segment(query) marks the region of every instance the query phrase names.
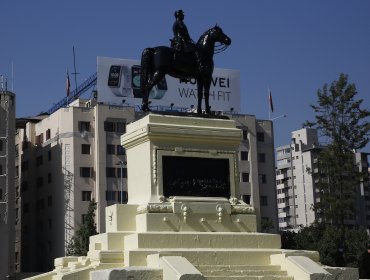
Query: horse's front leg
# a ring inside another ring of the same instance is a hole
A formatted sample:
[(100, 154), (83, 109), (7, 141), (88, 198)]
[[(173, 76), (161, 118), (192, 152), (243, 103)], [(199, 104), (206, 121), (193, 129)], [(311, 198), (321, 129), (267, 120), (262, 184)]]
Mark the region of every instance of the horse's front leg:
[(205, 110), (206, 114), (211, 114), (211, 107), (209, 105), (210, 86), (211, 84), (211, 75), (204, 83), (204, 92), (205, 106)]
[(201, 79), (197, 79), (197, 91), (198, 99), (197, 112), (198, 114), (202, 114), (202, 107), (203, 91), (203, 81)]

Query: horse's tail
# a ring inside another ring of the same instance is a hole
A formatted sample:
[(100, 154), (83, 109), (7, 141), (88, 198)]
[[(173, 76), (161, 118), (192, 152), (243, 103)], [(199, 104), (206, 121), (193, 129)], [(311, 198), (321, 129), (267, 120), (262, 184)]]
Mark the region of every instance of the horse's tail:
[(142, 96), (148, 98), (145, 93), (146, 93), (147, 89), (147, 85), (152, 72), (152, 60), (154, 52), (154, 48), (147, 48), (143, 50), (141, 58), (141, 66), (140, 89)]

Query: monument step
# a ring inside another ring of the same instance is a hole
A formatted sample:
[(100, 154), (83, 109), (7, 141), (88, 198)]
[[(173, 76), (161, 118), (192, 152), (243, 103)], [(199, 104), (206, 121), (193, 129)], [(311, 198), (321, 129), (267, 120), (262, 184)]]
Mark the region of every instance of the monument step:
[(138, 249), (127, 251), (124, 254), (125, 265), (135, 265), (141, 266), (146, 265), (146, 258), (148, 255), (157, 254), (161, 257), (164, 256), (182, 256), (195, 266), (208, 265), (246, 265), (244, 264), (253, 265), (270, 265), (270, 256), (273, 254), (280, 254), (282, 250), (276, 249), (222, 249), (200, 248), (180, 249), (176, 248), (170, 249), (172, 248), (151, 248), (149, 249)]
[(207, 270), (202, 270), (199, 266), (198, 269), (203, 275), (210, 276), (246, 276), (244, 275), (253, 276), (287, 276), (287, 272), (285, 271), (278, 270), (274, 271), (270, 270), (248, 269), (249, 268), (241, 269), (234, 269), (226, 270), (215, 268), (214, 268)]
[(125, 250), (145, 248), (210, 248), (214, 249), (231, 248), (245, 249), (256, 248), (261, 249), (266, 248), (275, 249), (279, 249), (281, 244), (280, 236), (275, 234), (253, 233), (228, 232), (224, 233), (214, 232), (196, 232), (191, 233), (185, 232), (178, 233), (160, 232), (147, 232), (143, 233), (137, 233), (128, 235), (124, 237), (124, 246)]
[(240, 270), (262, 270), (274, 272), (282, 270), (280, 269), (282, 268), (278, 265), (202, 265), (197, 267), (198, 271), (205, 272), (211, 270), (227, 271)]
[(294, 280), (294, 277), (288, 276), (277, 276), (279, 275), (273, 276), (270, 275), (266, 276), (252, 276), (248, 275), (248, 276), (224, 276), (205, 276), (204, 278), (207, 280)]

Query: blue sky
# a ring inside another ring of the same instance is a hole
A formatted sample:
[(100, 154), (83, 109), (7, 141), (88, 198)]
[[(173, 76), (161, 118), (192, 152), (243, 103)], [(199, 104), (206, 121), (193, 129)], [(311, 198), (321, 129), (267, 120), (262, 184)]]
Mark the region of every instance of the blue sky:
[[(75, 46), (78, 82), (82, 82), (96, 71), (96, 56), (104, 56), (129, 59), (139, 59), (143, 48), (151, 46), (168, 45), (172, 36), (173, 12), (178, 9), (185, 10), (185, 20), (192, 38), (196, 40), (203, 32), (217, 23), (232, 39), (232, 45), (224, 52), (215, 56), (215, 65), (219, 68), (240, 69), (242, 112), (264, 120), (268, 118), (267, 88), (271, 87), (275, 111), (272, 118), (287, 114), (287, 118), (279, 118), (274, 121), (275, 146), (289, 143), (291, 131), (299, 129), (304, 121), (313, 119), (313, 112), (309, 105), (316, 103), (316, 91), (324, 84), (337, 79), (340, 73), (348, 73), (350, 81), (356, 84), (359, 98), (364, 98), (363, 107), (370, 109), (370, 1), (315, 0), (307, 1), (286, 0), (226, 1), (210, 0), (159, 1), (115, 1), (37, 0), (31, 1), (7, 0), (1, 2), (0, 73), (8, 78), (8, 89), (12, 88), (17, 95), (17, 117), (35, 115), (48, 109), (65, 96), (66, 69), (73, 73), (72, 47)], [(12, 62), (14, 66), (14, 79), (12, 82)]]

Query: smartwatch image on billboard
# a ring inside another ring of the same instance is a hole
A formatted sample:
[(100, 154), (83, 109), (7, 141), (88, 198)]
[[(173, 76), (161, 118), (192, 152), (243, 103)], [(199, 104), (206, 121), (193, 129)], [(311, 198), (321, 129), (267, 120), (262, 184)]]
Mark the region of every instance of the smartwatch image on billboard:
[(157, 85), (153, 87), (152, 91), (150, 93), (149, 98), (154, 99), (159, 99), (163, 98), (163, 97), (165, 93), (168, 89), (167, 84), (165, 77), (157, 84)]
[[(132, 86), (133, 94), (135, 98), (142, 98), (142, 95), (140, 91), (140, 84), (141, 66), (137, 65), (133, 65), (131, 69)], [(168, 90), (167, 83), (165, 77), (155, 86), (154, 86), (149, 95), (150, 100), (151, 99), (161, 99), (164, 95), (167, 90)]]
[(110, 68), (108, 76), (108, 85), (114, 95), (119, 96), (125, 97), (129, 96), (129, 95), (131, 91), (130, 86), (130, 72), (127, 66), (123, 65), (111, 65)]

